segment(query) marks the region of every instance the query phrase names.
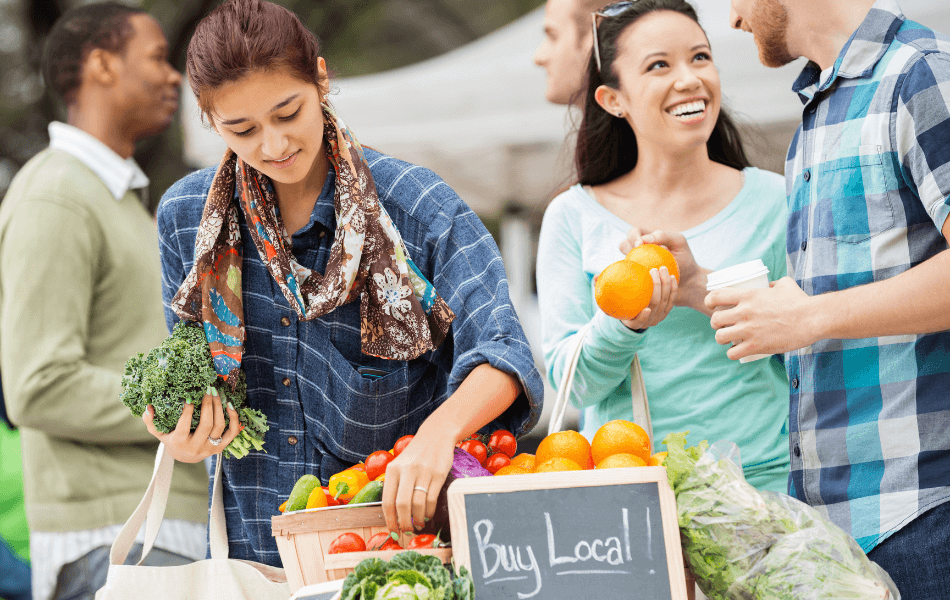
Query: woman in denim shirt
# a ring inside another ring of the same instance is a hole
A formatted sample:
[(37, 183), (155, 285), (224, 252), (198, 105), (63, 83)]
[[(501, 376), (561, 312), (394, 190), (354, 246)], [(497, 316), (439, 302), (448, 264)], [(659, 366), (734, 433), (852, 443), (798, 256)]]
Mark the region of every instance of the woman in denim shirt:
[[(186, 176), (165, 193), (158, 211), (166, 312), (170, 329), (180, 318), (203, 322), (219, 375), (231, 382), (244, 370), (250, 406), (267, 414), (265, 451), (223, 463), (224, 500), (231, 557), (281, 564), (269, 521), (300, 476), (312, 472), (323, 481), (376, 450), (391, 448), (400, 435), (416, 434), (406, 449), (388, 467), (383, 503), (389, 529), (408, 532), (432, 515), (458, 441), (480, 429), (506, 428), (521, 436), (536, 425), (544, 388), (509, 297), (503, 265), (496, 246), (477, 216), (432, 172), (361, 146), (327, 103), (328, 74), (315, 37), (286, 9), (258, 0), (232, 0), (215, 9), (198, 26), (188, 49), (187, 70), (202, 112), (230, 148), (219, 166)], [(237, 434), (237, 414), (214, 395), (202, 399), (201, 425), (190, 433), (191, 407), (186, 405), (180, 428), (166, 435), (155, 432), (148, 410), (143, 420), (178, 461), (195, 462), (220, 453)]]

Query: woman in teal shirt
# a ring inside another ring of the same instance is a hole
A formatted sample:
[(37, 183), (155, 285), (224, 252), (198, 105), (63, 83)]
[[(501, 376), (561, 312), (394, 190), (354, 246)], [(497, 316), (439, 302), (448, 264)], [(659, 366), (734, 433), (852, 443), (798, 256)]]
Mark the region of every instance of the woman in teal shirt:
[[(545, 213), (539, 245), (537, 275), (547, 376), (555, 386), (559, 383), (579, 329), (592, 322), (577, 368), (571, 398), (582, 409), (582, 432), (589, 440), (600, 425), (613, 419), (632, 419), (630, 365), (638, 353), (649, 400), (656, 451), (670, 432), (690, 431), (689, 442), (727, 440), (738, 443), (747, 480), (759, 488), (786, 492), (788, 470), (788, 380), (779, 356), (746, 364), (729, 360), (723, 347), (716, 343), (703, 300), (708, 272), (758, 258), (768, 266), (772, 280), (785, 276), (786, 207), (783, 177), (750, 167), (736, 129), (722, 108), (720, 84), (709, 43), (692, 7), (683, 0), (641, 0), (612, 4), (596, 16), (595, 48), (589, 64), (584, 118), (579, 131), (576, 155), (579, 183), (555, 198)], [(650, 307), (633, 319), (621, 322), (600, 311), (593, 298), (593, 278), (632, 246), (643, 242), (667, 245), (676, 257), (681, 275), (677, 283), (664, 267), (652, 273), (656, 289)]]

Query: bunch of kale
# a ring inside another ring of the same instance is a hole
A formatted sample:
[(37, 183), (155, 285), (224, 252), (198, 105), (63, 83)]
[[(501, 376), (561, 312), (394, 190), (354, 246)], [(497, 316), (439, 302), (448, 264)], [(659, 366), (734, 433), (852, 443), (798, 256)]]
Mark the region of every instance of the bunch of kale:
[(145, 354), (140, 353), (127, 361), (122, 382), (124, 388), (120, 398), (135, 416), (142, 416), (148, 404), (154, 407), (154, 426), (159, 432), (168, 433), (175, 429), (186, 402), (195, 405), (191, 426), (193, 432), (200, 420), (200, 404), (209, 387), (213, 386), (221, 397), (226, 425), (228, 421), (227, 404), (231, 404), (238, 413), (242, 432), (224, 449), (224, 455), (239, 458), (246, 456), (252, 449), (263, 450), (264, 433), (268, 430), (265, 414), (246, 406), (247, 389), (243, 371), (233, 385), (227, 384), (217, 375), (203, 327), (199, 324), (181, 321), (174, 328), (172, 334), (157, 347)]

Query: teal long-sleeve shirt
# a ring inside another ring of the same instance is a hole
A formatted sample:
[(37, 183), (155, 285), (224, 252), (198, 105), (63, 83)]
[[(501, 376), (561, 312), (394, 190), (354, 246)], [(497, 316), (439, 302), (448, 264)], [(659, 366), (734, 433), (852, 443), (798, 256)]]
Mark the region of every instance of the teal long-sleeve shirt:
[[(789, 467), (788, 426), (788, 378), (778, 356), (744, 364), (726, 358), (726, 347), (717, 344), (708, 317), (692, 309), (676, 306), (661, 323), (640, 335), (599, 310), (593, 298), (593, 277), (611, 263), (624, 257), (618, 248), (632, 225), (604, 208), (581, 187), (576, 185), (555, 198), (545, 212), (539, 244), (537, 274), (546, 374), (553, 386), (558, 387), (578, 329), (592, 321), (576, 372), (570, 401), (583, 410), (582, 433), (590, 440), (598, 427), (612, 419), (632, 419), (630, 369), (634, 356), (639, 353), (651, 414), (656, 450), (662, 450), (662, 439), (671, 432), (690, 431), (688, 442), (731, 440), (739, 446), (746, 478), (758, 488), (786, 492)], [(786, 276), (785, 247), (787, 212), (783, 177), (751, 167), (745, 170), (745, 185), (729, 205), (711, 219), (683, 232), (699, 265), (715, 270), (760, 257), (769, 269), (771, 281)]]

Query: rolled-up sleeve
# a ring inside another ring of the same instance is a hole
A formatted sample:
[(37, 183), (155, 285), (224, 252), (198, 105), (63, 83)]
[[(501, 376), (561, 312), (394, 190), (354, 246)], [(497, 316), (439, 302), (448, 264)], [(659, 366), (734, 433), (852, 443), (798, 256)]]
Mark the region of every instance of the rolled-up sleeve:
[(501, 416), (486, 427), (491, 429), (504, 428), (519, 436), (531, 430), (538, 423), (543, 403), (543, 383), (536, 367), (532, 352), (510, 299), (506, 274), (500, 253), (492, 237), (480, 220), (463, 202), (445, 202), (430, 228), (430, 243), (434, 245), (433, 262), (433, 285), (457, 316), (450, 329), (454, 354), (448, 384), (451, 394), (477, 365), (486, 363), (516, 378), (524, 391)]
[(895, 100), (897, 107), (893, 133), (895, 144), (903, 167), (902, 172), (911, 188), (917, 190), (918, 197), (938, 229), (942, 228), (950, 213), (950, 59), (944, 54), (927, 54), (913, 64), (903, 77)]

